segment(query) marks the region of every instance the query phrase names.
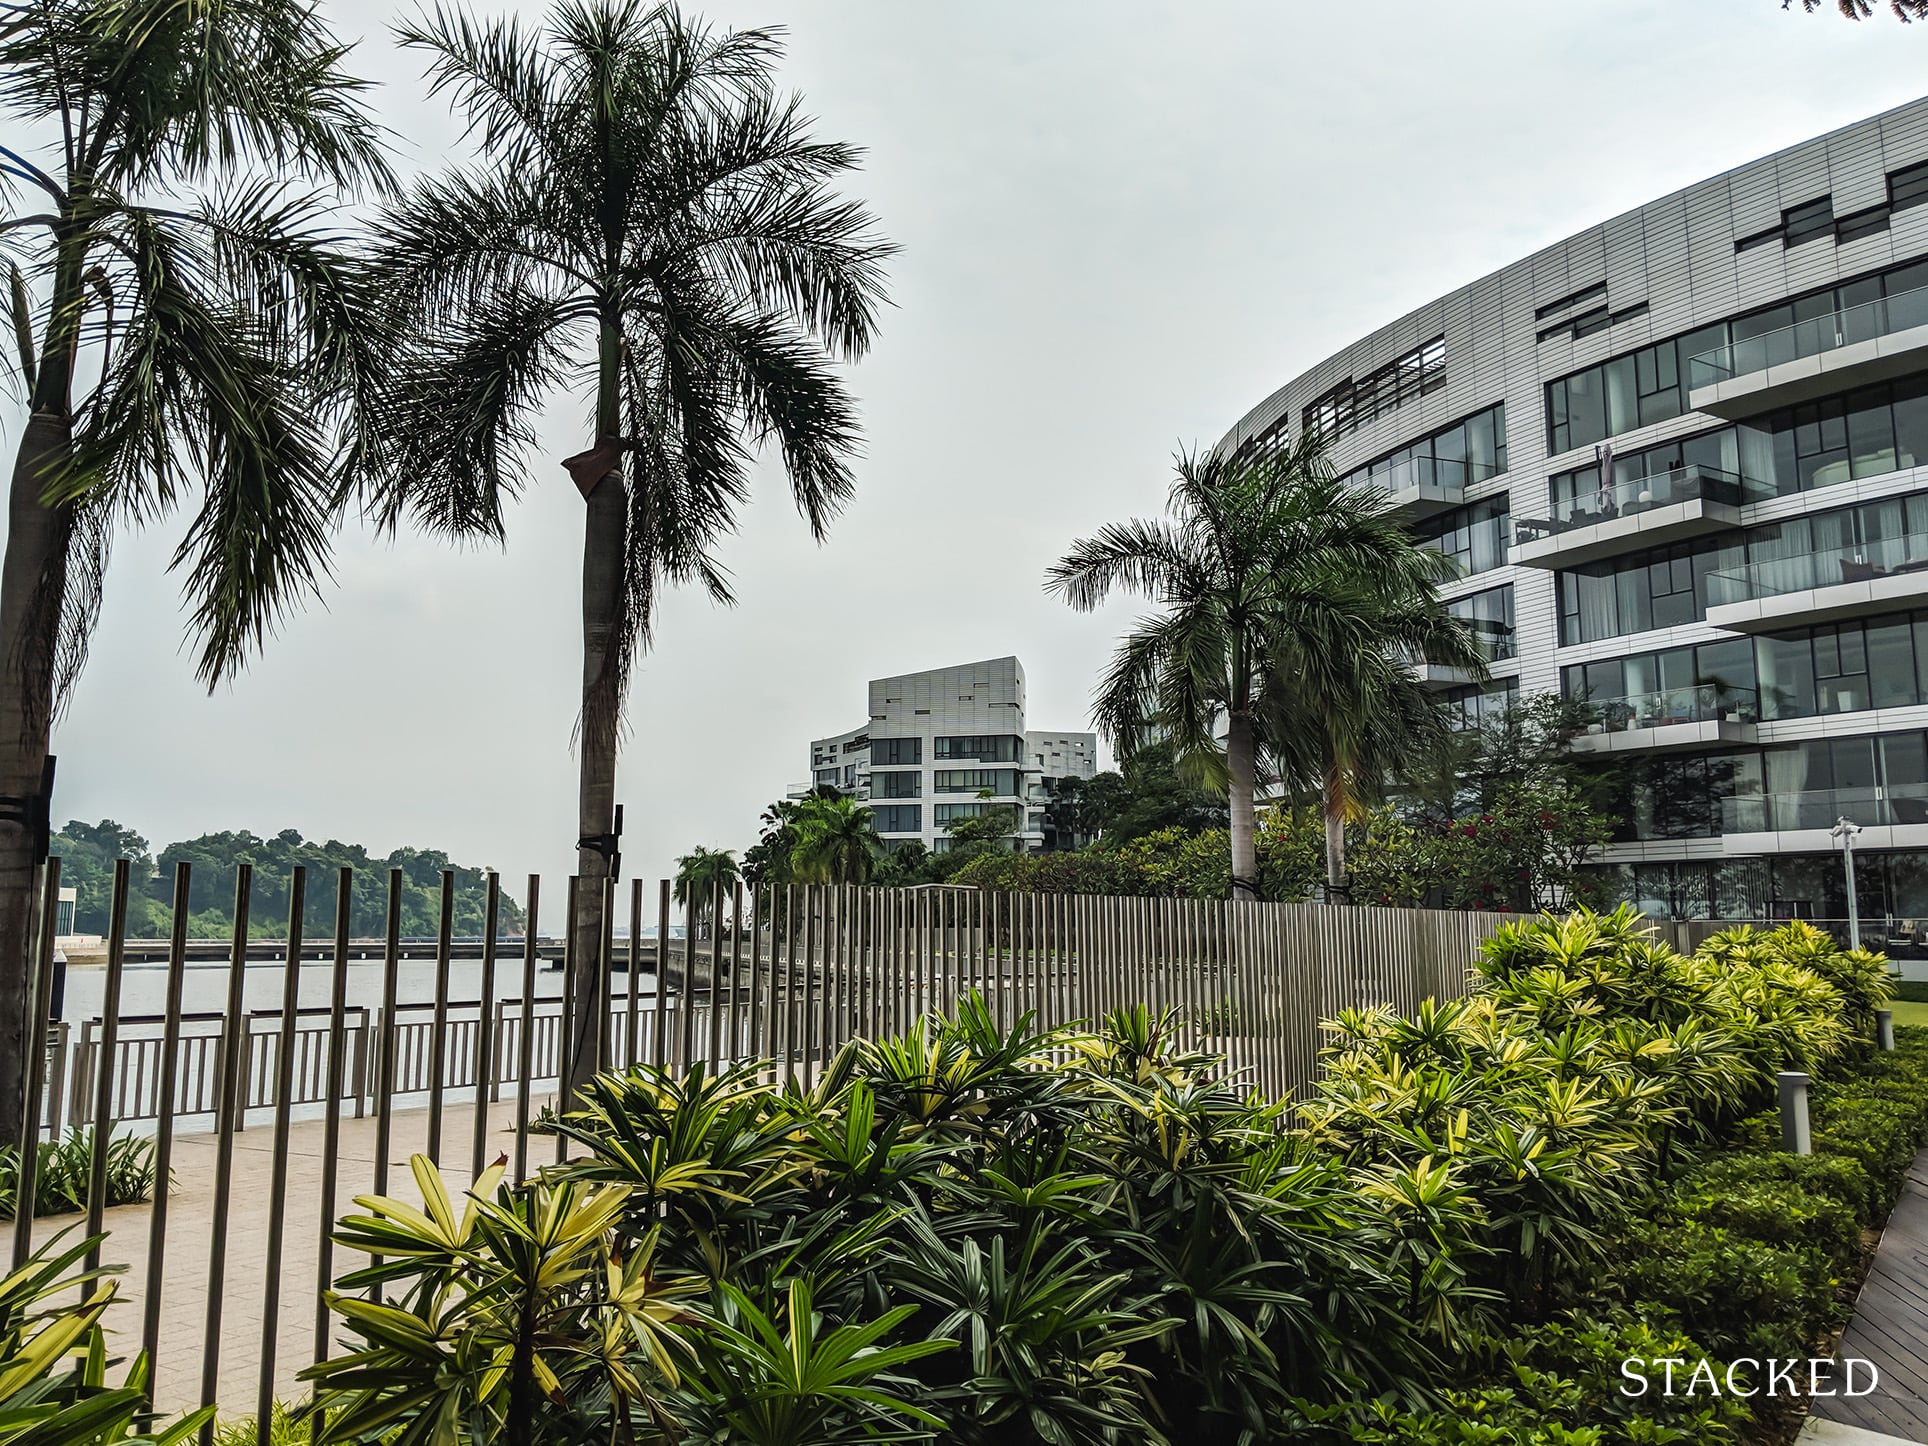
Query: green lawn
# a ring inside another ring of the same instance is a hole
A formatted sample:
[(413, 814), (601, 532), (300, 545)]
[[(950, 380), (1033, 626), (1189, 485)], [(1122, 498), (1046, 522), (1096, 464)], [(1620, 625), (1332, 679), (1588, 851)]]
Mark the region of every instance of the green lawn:
[(1890, 1004), (1895, 1025), (1928, 1026), (1928, 1002), (1914, 1002), (1897, 999)]

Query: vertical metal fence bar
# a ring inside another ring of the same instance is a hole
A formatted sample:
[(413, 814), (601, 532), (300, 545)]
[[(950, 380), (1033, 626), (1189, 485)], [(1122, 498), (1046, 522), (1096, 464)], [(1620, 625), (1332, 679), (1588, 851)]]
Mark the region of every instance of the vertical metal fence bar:
[(763, 933), (769, 918), (768, 900), (771, 892), (762, 886), (753, 885), (748, 893), (751, 913), (749, 930), (750, 966), (748, 982), (745, 1056), (752, 1062), (761, 1062), (768, 1054), (765, 1031), (764, 1012), (766, 1008), (762, 943)]
[(348, 954), (353, 908), (353, 869), (344, 866), (338, 870), (334, 946), (331, 976), (326, 1095), (320, 1193), (321, 1211), (317, 1246), (315, 1363), (327, 1359), (329, 1347), (329, 1308), (325, 1293), (333, 1290), (332, 1252), (339, 1165), (341, 1106), (346, 1085)]
[(43, 867), (35, 941), (34, 969), (26, 1023), (27, 1058), (32, 1062), (23, 1085), (23, 1106), (16, 1177), (16, 1207), (13, 1228), (12, 1266), (17, 1271), (32, 1252), (33, 1205), (37, 1190), (43, 1082), (53, 1090), (46, 1109), (50, 1135), (58, 1135), (61, 1080), (65, 1068), (64, 1051), (57, 1050), (50, 1065), (47, 1039), (62, 1026), (51, 1018), (54, 942), (57, 937), (61, 860), (52, 856)]
[[(389, 1156), (392, 1144), (393, 1109), (400, 1037), (397, 1015), (403, 875), (399, 868), (390, 869), (387, 888), (381, 1012), (377, 1026), (376, 1113), (376, 1140), (371, 1183), (372, 1194), (385, 1195), (388, 1189)], [(371, 1288), (371, 1299), (380, 1302), (383, 1288), (378, 1284)]]
[[(243, 1106), (246, 1017), (244, 1013), (246, 952), (249, 933), (252, 865), (245, 862), (237, 866), (233, 932), (223, 1039), (214, 1193), (211, 1211), (207, 1307), (203, 1344), (202, 1407), (215, 1405), (218, 1385), (222, 1308), (224, 1302), (227, 1228), (231, 1191), (234, 1143), (233, 1138)], [(201, 1446), (212, 1446), (213, 1426), (211, 1421), (200, 1430)]]
[[(92, 1119), (91, 1173), (87, 1190), (87, 1236), (98, 1237), (102, 1232), (105, 1205), (108, 1152), (113, 1126), (114, 1069), (124, 968), (130, 862), (123, 858), (115, 860), (111, 895), (107, 967), (102, 1008), (97, 1087)], [(102, 1249), (98, 1241), (86, 1253), (86, 1269), (91, 1272), (100, 1269)], [(83, 1288), (83, 1298), (92, 1288), (91, 1282)]]
[(517, 1045), (518, 1050), (514, 1156), (514, 1178), (518, 1184), (528, 1179), (528, 1144), (534, 1059), (535, 993), (538, 964), (538, 934), (540, 877), (532, 873), (528, 878), (524, 935), (520, 1024)]
[(429, 1048), (429, 1115), (427, 1125), (426, 1155), (439, 1166), (442, 1162), (441, 1154), (449, 1000), (449, 972), (451, 960), (454, 893), (454, 870), (444, 868), (440, 873), (440, 904), (436, 956), (436, 976)]
[[(186, 941), (189, 907), (191, 866), (185, 862), (176, 864), (171, 914), (163, 1029), (156, 1104), (156, 1133), (154, 1151), (154, 1193), (149, 1217), (147, 1275), (143, 1305), (142, 1348), (148, 1360), (150, 1405), (157, 1371), (169, 1201), (180, 1039), (180, 1020), (186, 968)], [(23, 1137), (23, 1154), (32, 1147), (33, 1136)]]
[(744, 891), (740, 879), (733, 883), (731, 893), (730, 973), (727, 1000), (727, 1053), (729, 1062), (733, 1064), (744, 1056), (739, 1013), (743, 949)]
[[(579, 1005), (575, 997), (577, 973), (578, 929), (581, 904), (581, 875), (571, 875), (568, 880), (565, 904), (565, 927), (563, 937), (562, 1006), (558, 1020), (557, 1079), (554, 1112), (559, 1118), (566, 1109), (572, 1057), (580, 1042), (574, 1039)], [(555, 1136), (555, 1159), (558, 1164), (566, 1160), (567, 1140), (559, 1131)]]
[(710, 932), (709, 949), (709, 976), (706, 996), (709, 1006), (705, 1057), (707, 1069), (714, 1075), (720, 1062), (721, 1048), (720, 967), (721, 963), (723, 887), (721, 879), (714, 880), (710, 890), (707, 917)]
[(790, 1064), (788, 947), (794, 912), (789, 885), (772, 883), (770, 893), (771, 953), (769, 1038), (766, 1048), (772, 1062), (772, 1084), (778, 1086), (788, 1085)]
[(474, 1055), (474, 1118), (472, 1122), (471, 1180), (479, 1179), (485, 1169), (490, 1103), (493, 1096), (496, 1050), (494, 1035), (500, 880), (494, 869), (486, 873), (481, 971), (478, 994), (479, 999)]
[(664, 1067), (666, 1059), (666, 1024), (668, 1000), (666, 987), (669, 969), (669, 937), (671, 913), (671, 882), (663, 879), (659, 884), (655, 945), (655, 965), (652, 993), (654, 1007), (652, 1011), (650, 1063), (659, 1069)]
[(594, 1059), (598, 1073), (606, 1073), (611, 1069), (614, 1059), (612, 1008), (614, 1001), (614, 969), (615, 955), (614, 924), (617, 880), (612, 872), (603, 878), (600, 917), (602, 927), (599, 935), (595, 989), (592, 1007), (595, 1035)]
[(298, 865), (292, 871), (280, 1025), (276, 1056), (272, 1168), (261, 1325), (260, 1361), (257, 1380), (256, 1440), (259, 1446), (271, 1446), (283, 1247), (286, 1229), (289, 1144), (295, 1077), (295, 1053), (299, 1003), (306, 868)]
[(638, 1038), (640, 996), (641, 944), (644, 922), (643, 878), (632, 879), (630, 923), (628, 945), (627, 1015), (624, 1037), (625, 1069), (634, 1069), (643, 1056)]
[(697, 973), (696, 969), (699, 902), (697, 891), (692, 887), (686, 891), (683, 910), (683, 965), (681, 982), (678, 991), (679, 1024), (676, 1065), (680, 1071), (687, 1071), (694, 1059), (694, 1001)]
[(797, 1084), (798, 1041), (801, 1022), (797, 1006), (797, 943), (799, 936), (798, 901), (799, 888), (786, 882), (783, 886), (783, 956), (782, 975), (783, 1005), (781, 1018), (783, 1053), (783, 1080), (787, 1087)]
[(802, 1039), (800, 1071), (803, 1086), (807, 1089), (813, 1082), (814, 1051), (817, 1038), (815, 1011), (812, 1006), (816, 981), (816, 965), (819, 907), (822, 889), (818, 886), (806, 885), (800, 891), (803, 897), (803, 967), (800, 982), (800, 1026)]

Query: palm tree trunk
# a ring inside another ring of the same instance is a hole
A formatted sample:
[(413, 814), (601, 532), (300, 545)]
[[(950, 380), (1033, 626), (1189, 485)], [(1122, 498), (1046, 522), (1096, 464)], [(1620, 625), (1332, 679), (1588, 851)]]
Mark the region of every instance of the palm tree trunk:
[(1345, 840), (1345, 824), (1346, 804), (1340, 781), (1336, 775), (1328, 778), (1324, 791), (1323, 804), (1326, 868), (1326, 903), (1343, 902), (1346, 879)]
[(1235, 711), (1228, 714), (1227, 754), (1232, 874), (1232, 898), (1256, 901), (1261, 898), (1256, 857), (1254, 794), (1256, 779), (1254, 738), (1249, 714)]
[[(0, 795), (23, 800), (41, 789), (54, 707), (54, 663), (66, 582), (66, 557), (74, 520), (73, 506), (46, 507), (41, 501), (45, 466), (69, 448), (69, 425), (53, 412), (36, 410), (29, 418), (18, 449), (9, 500), (9, 531), (0, 576), (0, 672), (8, 683), (0, 689)], [(27, 1072), (35, 1053), (26, 1018), (34, 948), (35, 880), (39, 842), (33, 821), (11, 815), (0, 817), (0, 1144), (18, 1144)]]
[[(571, 925), (574, 947), (571, 992), (574, 1006), (562, 1092), (564, 1102), (580, 1096), (600, 1068), (608, 983), (602, 952), (604, 934), (603, 883), (612, 874), (616, 771), (622, 702), (620, 679), (628, 515), (628, 498), (619, 451), (586, 500), (582, 606), (584, 661), (580, 740), (578, 864), (579, 906)], [(597, 410), (597, 446), (619, 435), (618, 391), (620, 330), (606, 317), (602, 330), (601, 374)]]

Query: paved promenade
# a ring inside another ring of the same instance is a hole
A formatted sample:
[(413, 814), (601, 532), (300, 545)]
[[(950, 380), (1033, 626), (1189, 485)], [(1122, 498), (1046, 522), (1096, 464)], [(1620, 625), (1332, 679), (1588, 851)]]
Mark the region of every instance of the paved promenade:
[[(291, 1401), (304, 1393), (295, 1376), (317, 1356), (316, 1297), (323, 1223), (350, 1212), (356, 1195), (370, 1192), (377, 1123), (371, 1118), (342, 1120), (338, 1188), (332, 1205), (321, 1198), (323, 1124), (307, 1121), (291, 1126), (287, 1200), (273, 1372), (278, 1396)], [(216, 1151), (215, 1136), (203, 1133), (175, 1139), (156, 1381), (158, 1406), (169, 1413), (200, 1405)], [(253, 1416), (263, 1354), (274, 1135), (269, 1123), (236, 1134), (223, 1301), (217, 1398), (224, 1418)], [(105, 1262), (125, 1266), (118, 1302), (107, 1316), (113, 1346), (131, 1355), (140, 1345), (151, 1207), (136, 1204), (107, 1211)], [(388, 1194), (419, 1203), (408, 1159), (425, 1145), (429, 1112), (419, 1109), (394, 1113)], [(444, 1175), (453, 1193), (469, 1185), (473, 1103), (445, 1108), (443, 1130)], [(489, 1157), (513, 1153), (513, 1100), (491, 1107)], [(84, 1217), (60, 1215), (35, 1222), (36, 1243), (67, 1228), (84, 1229)], [(333, 1272), (337, 1279), (365, 1265), (365, 1257), (336, 1247)], [(530, 1166), (554, 1161), (554, 1138), (530, 1138)]]

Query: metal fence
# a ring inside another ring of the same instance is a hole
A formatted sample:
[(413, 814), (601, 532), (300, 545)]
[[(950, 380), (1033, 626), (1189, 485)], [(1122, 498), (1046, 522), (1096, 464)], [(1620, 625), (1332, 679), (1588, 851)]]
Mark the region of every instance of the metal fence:
[[(279, 1009), (244, 1009), (252, 870), (237, 870), (234, 940), (225, 971), (225, 1010), (183, 1013), (190, 866), (177, 866), (162, 1011), (124, 1017), (128, 865), (116, 867), (99, 1016), (74, 1023), (49, 1020), (59, 860), (47, 868), (39, 958), (31, 981), (37, 1021), (49, 1041), (46, 1069), (28, 1077), (23, 1135), (93, 1125), (88, 1233), (112, 1230), (105, 1259), (129, 1267), (117, 1316), (124, 1335), (151, 1355), (156, 1408), (170, 1411), (210, 1401), (267, 1423), (271, 1401), (294, 1392), (295, 1371), (331, 1351), (331, 1322), (319, 1295), (339, 1277), (329, 1229), (355, 1193), (386, 1193), (411, 1152), (426, 1152), (459, 1184), (499, 1156), (520, 1180), (559, 1148), (538, 1129), (576, 1047), (607, 1067), (763, 1061), (778, 1081), (810, 1085), (846, 1042), (904, 1032), (974, 990), (1005, 1028), (1029, 1014), (1040, 1028), (1091, 1020), (1139, 1002), (1172, 1013), (1180, 1044), (1219, 1053), (1256, 1088), (1275, 1096), (1302, 1088), (1316, 1075), (1320, 1019), (1350, 1005), (1390, 1004), (1403, 1010), (1466, 990), (1468, 964), (1499, 921), (1488, 915), (1410, 910), (844, 886), (739, 887), (673, 907), (671, 885), (630, 883), (625, 934), (611, 909), (593, 968), (565, 941), (561, 998), (538, 998), (540, 879), (528, 878), (526, 941), (498, 957), (498, 877), (487, 876), (479, 991), (465, 1002), (450, 999), (454, 874), (444, 872), (433, 1000), (400, 998), (400, 871), (391, 872), (379, 999), (350, 999), (350, 965), (371, 947), (349, 938), (350, 871), (341, 871), (334, 943), (318, 960), (301, 937), (306, 874), (293, 871), (284, 958), (327, 972), (328, 1005), (301, 1006), (301, 965), (283, 964)], [(159, 1179), (175, 1181), (145, 1205), (107, 1211), (104, 1183), (111, 1136), (151, 1130)], [(61, 1221), (15, 1219), (15, 1263)], [(17, 1198), (34, 1198), (34, 1151), (21, 1157)], [(579, 889), (571, 879), (561, 939), (573, 942)], [(583, 1020), (594, 1040), (570, 1039), (571, 1020)]]

